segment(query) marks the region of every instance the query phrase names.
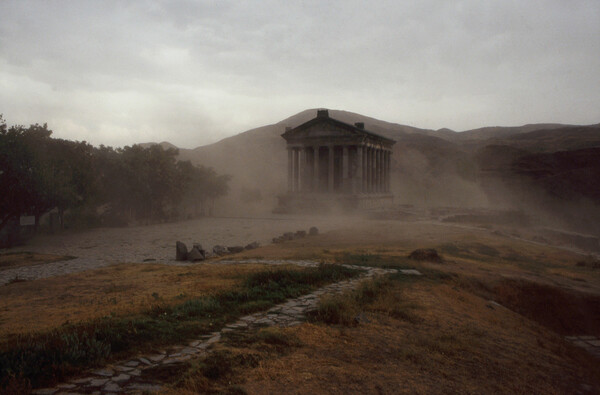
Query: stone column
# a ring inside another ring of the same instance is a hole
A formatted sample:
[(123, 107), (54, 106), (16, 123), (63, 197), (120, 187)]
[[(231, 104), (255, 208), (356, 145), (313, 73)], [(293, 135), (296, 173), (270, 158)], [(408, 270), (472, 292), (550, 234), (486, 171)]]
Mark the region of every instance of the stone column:
[(381, 157), (381, 149), (377, 148), (377, 188), (376, 186), (377, 192), (381, 192), (381, 177), (383, 173), (382, 171), (383, 169)]
[(293, 192), (293, 153), (292, 149), (288, 147), (287, 149), (288, 153), (288, 192)]
[(303, 148), (298, 148), (298, 191), (302, 193), (303, 187), (303, 170), (302, 160), (304, 155), (303, 154)]
[(293, 154), (293, 191), (296, 192), (298, 191), (298, 152), (297, 148), (293, 148), (292, 150)]
[(370, 194), (371, 190), (371, 184), (373, 177), (373, 173), (371, 170), (371, 159), (373, 159), (372, 153), (371, 151), (371, 147), (370, 147), (365, 148), (365, 149), (367, 156), (367, 163), (365, 167), (365, 169), (367, 173), (367, 181), (365, 184), (365, 192)]
[(363, 147), (361, 146), (357, 146), (357, 167), (356, 178), (354, 184), (354, 188), (353, 192), (356, 193), (361, 193), (363, 189)]
[(334, 189), (334, 146), (330, 145), (328, 147), (328, 154), (329, 152), (328, 159), (328, 191), (329, 193), (333, 193)]
[(347, 193), (350, 190), (349, 185), (349, 153), (348, 148), (350, 148), (346, 145), (343, 145), (342, 162), (342, 170), (341, 189), (343, 193)]
[(390, 187), (391, 161), (391, 151), (386, 151), (386, 192), (390, 193)]
[(313, 191), (315, 192), (319, 192), (320, 183), (319, 182), (319, 146), (314, 146), (313, 149), (314, 154), (313, 157)]
[(376, 172), (377, 168), (376, 163), (376, 150), (373, 146), (371, 149), (371, 179), (370, 192), (372, 193), (376, 192)]

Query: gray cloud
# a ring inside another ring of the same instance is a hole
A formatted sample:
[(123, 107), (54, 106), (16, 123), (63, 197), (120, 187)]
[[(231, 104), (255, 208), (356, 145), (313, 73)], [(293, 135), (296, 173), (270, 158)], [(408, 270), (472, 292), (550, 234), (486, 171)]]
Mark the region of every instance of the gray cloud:
[(48, 122), (57, 136), (111, 145), (167, 140), (184, 147), (192, 147), (280, 119), (307, 108), (321, 106), (359, 112), (390, 121), (424, 127), (462, 130), (487, 125), (512, 125), (535, 122), (593, 123), (600, 122), (600, 5), (597, 1), (491, 2), (470, 1), (374, 2), (353, 1), (174, 1), (132, 2), (24, 1), (10, 0), (0, 3), (0, 110), (10, 123)]

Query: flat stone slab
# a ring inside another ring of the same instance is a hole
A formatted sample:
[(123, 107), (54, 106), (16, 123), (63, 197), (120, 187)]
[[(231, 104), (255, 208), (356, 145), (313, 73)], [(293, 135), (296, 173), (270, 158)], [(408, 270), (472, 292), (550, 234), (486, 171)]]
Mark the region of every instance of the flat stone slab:
[(117, 384), (113, 382), (111, 382), (109, 383), (103, 387), (103, 390), (109, 392), (119, 392), (121, 391), (121, 387)]
[(114, 373), (114, 371), (110, 369), (101, 369), (91, 372), (94, 374), (100, 376), (108, 377), (112, 377)]
[(123, 373), (117, 376), (111, 378), (113, 379), (110, 379), (114, 382), (121, 382), (129, 380), (131, 377), (130, 375)]
[(88, 384), (88, 386), (97, 387), (101, 386), (108, 382), (111, 379), (107, 378), (102, 378), (104, 379), (92, 379)]
[(158, 354), (154, 355), (148, 356), (148, 360), (149, 359), (154, 362), (158, 362), (164, 359), (166, 355), (164, 354)]
[(400, 269), (400, 271), (402, 274), (409, 275), (416, 275), (420, 276), (423, 274), (417, 270), (413, 269)]

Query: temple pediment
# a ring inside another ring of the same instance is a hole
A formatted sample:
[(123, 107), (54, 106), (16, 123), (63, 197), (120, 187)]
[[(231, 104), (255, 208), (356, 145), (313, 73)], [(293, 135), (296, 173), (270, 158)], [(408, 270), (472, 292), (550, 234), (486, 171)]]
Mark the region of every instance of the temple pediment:
[(364, 123), (359, 123), (352, 125), (329, 117), (327, 110), (319, 110), (316, 118), (308, 121), (294, 128), (289, 128), (281, 136), (290, 144), (301, 144), (305, 145), (318, 144), (326, 141), (334, 144), (338, 143), (343, 144), (366, 144), (368, 143), (387, 147), (391, 147), (395, 142), (392, 140), (364, 129)]

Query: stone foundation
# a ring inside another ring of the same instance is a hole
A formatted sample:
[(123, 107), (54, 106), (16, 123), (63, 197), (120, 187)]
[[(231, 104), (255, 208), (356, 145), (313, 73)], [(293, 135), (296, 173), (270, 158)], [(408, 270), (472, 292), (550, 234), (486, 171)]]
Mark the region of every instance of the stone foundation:
[(278, 207), (272, 212), (277, 213), (321, 213), (340, 212), (351, 212), (363, 210), (373, 210), (390, 208), (393, 204), (393, 195), (388, 193), (376, 194), (337, 194), (315, 193), (290, 193), (278, 196)]

